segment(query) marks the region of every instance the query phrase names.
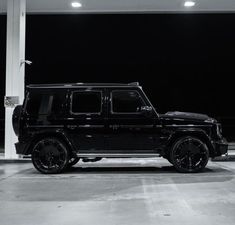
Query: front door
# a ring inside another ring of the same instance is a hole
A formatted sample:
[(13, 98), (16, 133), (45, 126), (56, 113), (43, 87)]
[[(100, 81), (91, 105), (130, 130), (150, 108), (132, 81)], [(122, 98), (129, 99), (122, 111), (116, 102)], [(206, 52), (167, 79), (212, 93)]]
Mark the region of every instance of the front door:
[(157, 119), (157, 115), (155, 115), (154, 111), (150, 114), (146, 115), (140, 111), (145, 106), (151, 107), (149, 102), (146, 99), (142, 92), (140, 92), (137, 90), (123, 89), (117, 90), (115, 89), (109, 91), (110, 101), (109, 105), (108, 110), (107, 126), (109, 130), (107, 140), (108, 145), (107, 148), (110, 152), (115, 153), (156, 153), (157, 146), (159, 135), (156, 126)]

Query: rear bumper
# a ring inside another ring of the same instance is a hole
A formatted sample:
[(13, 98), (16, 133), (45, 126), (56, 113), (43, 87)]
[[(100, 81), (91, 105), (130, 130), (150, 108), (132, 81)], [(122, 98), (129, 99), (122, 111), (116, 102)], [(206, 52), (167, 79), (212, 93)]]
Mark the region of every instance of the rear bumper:
[(226, 139), (224, 138), (218, 141), (213, 142), (213, 144), (215, 151), (216, 155), (214, 156), (220, 156), (226, 154), (227, 154), (228, 150), (228, 143)]
[(28, 144), (26, 143), (22, 143), (18, 142), (16, 143), (15, 144), (16, 152), (17, 154), (21, 154), (25, 155), (27, 151), (27, 148)]

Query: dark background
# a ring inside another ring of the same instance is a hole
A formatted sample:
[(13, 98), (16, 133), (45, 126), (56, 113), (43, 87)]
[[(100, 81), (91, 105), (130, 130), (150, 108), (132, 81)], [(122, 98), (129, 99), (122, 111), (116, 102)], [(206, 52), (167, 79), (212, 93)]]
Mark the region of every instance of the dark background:
[[(32, 65), (26, 67), (26, 84), (35, 83), (87, 82), (128, 82), (139, 81), (142, 86), (159, 113), (162, 113), (173, 110), (205, 113), (222, 121), (225, 134), (229, 140), (235, 139), (233, 129), (235, 129), (234, 85), (235, 63), (235, 14), (127, 14), (101, 15), (81, 14), (79, 15), (33, 15), (27, 16), (27, 32), (26, 59), (33, 61)], [(4, 95), (5, 69), (5, 34), (6, 20), (5, 16), (0, 16), (0, 96), (2, 100)], [(3, 104), (1, 104), (0, 115), (3, 119), (4, 112)]]

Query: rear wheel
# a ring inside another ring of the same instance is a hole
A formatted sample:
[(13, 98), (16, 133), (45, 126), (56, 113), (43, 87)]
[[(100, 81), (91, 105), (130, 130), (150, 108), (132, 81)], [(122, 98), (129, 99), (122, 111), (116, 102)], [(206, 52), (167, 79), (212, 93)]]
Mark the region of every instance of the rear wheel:
[(68, 155), (69, 155), (65, 144), (58, 139), (56, 138), (44, 138), (37, 142), (34, 146), (32, 153), (32, 161), (35, 168), (42, 173), (47, 174), (53, 174), (62, 172), (62, 171), (66, 166), (68, 162)]
[(189, 173), (198, 172), (204, 169), (208, 162), (209, 158), (209, 151), (205, 143), (199, 139), (195, 137), (187, 136), (189, 137), (183, 137), (179, 139), (173, 144), (170, 155), (170, 160), (174, 166), (177, 170), (177, 171), (182, 172)]
[(75, 165), (80, 159), (79, 157), (73, 157), (69, 159), (67, 166), (67, 168), (69, 168)]

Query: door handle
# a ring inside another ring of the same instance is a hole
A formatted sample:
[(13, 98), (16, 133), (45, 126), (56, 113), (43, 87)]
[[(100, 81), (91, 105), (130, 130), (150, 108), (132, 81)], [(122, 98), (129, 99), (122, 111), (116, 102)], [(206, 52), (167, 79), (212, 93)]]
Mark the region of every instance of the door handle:
[(74, 125), (68, 125), (67, 128), (71, 130), (73, 130), (78, 126)]
[(121, 126), (117, 125), (110, 125), (109, 127), (113, 129), (114, 130), (116, 130)]

